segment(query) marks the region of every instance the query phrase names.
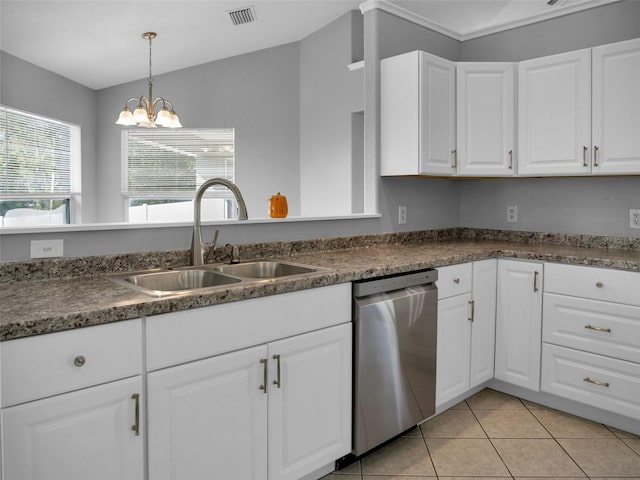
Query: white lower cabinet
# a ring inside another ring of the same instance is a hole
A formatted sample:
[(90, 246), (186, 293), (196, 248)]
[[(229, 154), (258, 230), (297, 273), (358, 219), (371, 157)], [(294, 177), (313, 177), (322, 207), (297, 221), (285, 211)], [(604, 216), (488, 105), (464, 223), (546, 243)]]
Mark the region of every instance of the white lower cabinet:
[(436, 407), (440, 406), (448, 401), (493, 377), (496, 292), (496, 259), (439, 268), (438, 334), (436, 390)]
[(194, 480), (214, 478), (292, 480), (300, 478), (348, 453), (351, 447), (351, 324), (345, 324), (150, 373), (148, 379), (149, 455), (149, 480)]
[(8, 480), (140, 480), (144, 478), (143, 431), (142, 419), (144, 419), (141, 376), (135, 377), (6, 408), (2, 410), (3, 436), (3, 479)]
[(149, 456), (149, 478), (154, 480), (167, 479), (200, 479), (211, 478), (213, 471), (220, 478), (240, 478), (250, 480), (267, 479), (267, 397), (259, 388), (264, 382), (262, 359), (267, 359), (267, 347), (264, 345), (154, 372), (148, 375)]
[(497, 292), (497, 259), (488, 259), (490, 260), (477, 261), (473, 263), (473, 295), (472, 316), (473, 320), (471, 334), (470, 377), (470, 389), (494, 377), (495, 327)]
[(498, 259), (498, 284), (495, 349), (495, 378), (519, 386), (539, 392), (542, 306), (543, 264), (512, 260)]
[(635, 419), (640, 419), (640, 366), (636, 363), (625, 361), (550, 344), (544, 343), (542, 359), (542, 376), (541, 387), (543, 391)]
[(138, 319), (12, 340), (1, 343), (2, 425), (2, 467), (4, 480), (139, 480), (144, 478), (144, 396), (142, 376), (142, 321)]
[(345, 324), (269, 344), (270, 379), (268, 392), (269, 406), (268, 410), (269, 444), (269, 480), (296, 480), (346, 454), (351, 451), (351, 419), (352, 357), (351, 353), (352, 337), (352, 324)]
[(547, 285), (545, 281), (541, 390), (585, 404), (640, 420), (640, 273), (582, 266), (546, 264)]
[(449, 400), (469, 390), (471, 339), (471, 324), (470, 320), (471, 300), (471, 293), (467, 293), (438, 301), (437, 359), (436, 382), (436, 407), (440, 406)]

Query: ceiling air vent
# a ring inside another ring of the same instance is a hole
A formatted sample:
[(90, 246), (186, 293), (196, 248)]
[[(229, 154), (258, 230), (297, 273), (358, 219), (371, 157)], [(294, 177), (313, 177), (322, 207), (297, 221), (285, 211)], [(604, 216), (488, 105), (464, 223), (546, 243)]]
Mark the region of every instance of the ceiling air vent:
[(228, 12), (230, 17), (233, 25), (240, 25), (248, 23), (255, 21), (255, 14), (254, 7), (246, 7), (229, 11)]

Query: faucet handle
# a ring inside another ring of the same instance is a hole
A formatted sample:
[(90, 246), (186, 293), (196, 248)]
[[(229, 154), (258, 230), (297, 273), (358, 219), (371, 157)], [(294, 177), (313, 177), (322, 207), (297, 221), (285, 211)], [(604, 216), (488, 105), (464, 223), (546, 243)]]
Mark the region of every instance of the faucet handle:
[(232, 264), (236, 264), (240, 262), (239, 249), (240, 248), (236, 245), (233, 245), (232, 248), (232, 256), (230, 262)]

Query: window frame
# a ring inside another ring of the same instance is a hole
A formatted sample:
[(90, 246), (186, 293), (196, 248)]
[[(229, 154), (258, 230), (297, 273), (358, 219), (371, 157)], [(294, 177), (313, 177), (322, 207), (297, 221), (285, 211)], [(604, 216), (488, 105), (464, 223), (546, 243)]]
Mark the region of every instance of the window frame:
[[(130, 200), (141, 200), (145, 199), (154, 200), (174, 200), (193, 201), (198, 187), (209, 178), (199, 178), (195, 167), (195, 182), (196, 188), (192, 190), (173, 191), (169, 190), (164, 191), (160, 190), (152, 192), (137, 192), (128, 190), (129, 154), (129, 134), (144, 134), (150, 130), (142, 128), (124, 129), (121, 134), (121, 193), (124, 222), (130, 223)], [(225, 200), (225, 218), (217, 220), (225, 220), (229, 218), (231, 213), (235, 211), (235, 199), (231, 191), (227, 189), (210, 189), (205, 193), (204, 198), (217, 198)], [(231, 151), (232, 161), (231, 174), (222, 176), (235, 183), (235, 128), (231, 127), (224, 128), (196, 128), (175, 130), (176, 134), (193, 132), (197, 133), (217, 130), (231, 132), (233, 146)], [(183, 221), (192, 221), (191, 217)], [(170, 220), (166, 223), (176, 223)], [(151, 223), (165, 223), (163, 222), (147, 222)], [(125, 191), (125, 177), (127, 187)], [(151, 135), (156, 131), (152, 130)]]
[[(76, 224), (81, 222), (82, 177), (81, 126), (74, 123), (2, 104), (0, 104), (0, 121), (5, 127), (3, 131), (7, 132), (8, 118), (5, 112), (9, 111), (14, 114), (35, 118), (45, 122), (63, 125), (69, 129), (69, 185), (68, 191), (55, 193), (47, 192), (0, 192), (0, 200), (7, 201), (52, 200), (60, 200), (65, 201), (68, 207), (67, 216), (68, 224)], [(5, 229), (3, 222), (0, 222), (0, 227)], [(4, 173), (0, 172), (0, 178), (4, 178)], [(48, 223), (41, 226), (50, 226)]]

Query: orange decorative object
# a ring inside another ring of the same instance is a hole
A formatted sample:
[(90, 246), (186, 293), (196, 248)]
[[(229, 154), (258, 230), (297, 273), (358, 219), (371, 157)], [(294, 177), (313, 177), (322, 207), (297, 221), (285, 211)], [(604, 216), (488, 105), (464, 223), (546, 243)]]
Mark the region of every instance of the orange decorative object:
[(269, 214), (271, 218), (283, 218), (287, 217), (288, 212), (288, 208), (287, 201), (286, 197), (278, 192), (277, 194), (272, 196), (269, 201)]

